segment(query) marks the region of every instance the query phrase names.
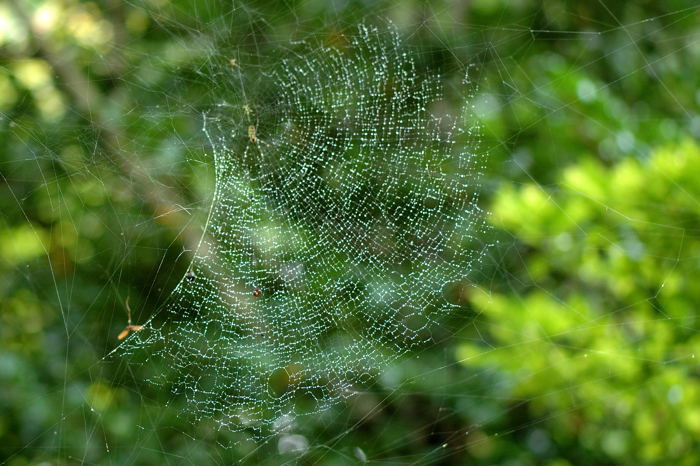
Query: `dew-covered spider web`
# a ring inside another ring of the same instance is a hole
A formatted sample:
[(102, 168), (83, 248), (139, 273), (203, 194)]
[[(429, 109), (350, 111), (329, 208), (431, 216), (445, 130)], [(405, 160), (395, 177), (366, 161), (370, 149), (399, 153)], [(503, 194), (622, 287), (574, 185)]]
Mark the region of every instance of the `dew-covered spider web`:
[(698, 1), (640, 2), (495, 1), (207, 0), (7, 0), (0, 7), (0, 464), (222, 464), (339, 466), (360, 463), (404, 465), (700, 464), (700, 291), (700, 26)]
[(246, 98), (246, 64), (234, 60), (220, 64), (217, 73), (232, 84), (213, 108), (204, 113), (204, 130), (209, 140), (217, 179), (211, 209), (202, 239), (189, 270), (158, 317), (127, 339), (117, 352), (137, 372), (153, 361), (156, 371), (143, 370), (147, 381), (165, 386), (175, 396), (184, 396), (195, 419), (207, 418), (233, 430), (248, 429), (259, 434), (267, 429), (278, 430), (298, 415), (323, 410), (354, 394), (356, 386), (381, 372), (385, 365), (418, 345), (429, 342), (438, 317), (459, 307), (450, 299), (453, 289), (468, 286), (471, 269), (482, 258), (484, 221), (477, 204), (483, 155), (478, 153), (479, 129), (470, 109), (473, 87), (466, 74), (449, 98), (461, 102), (461, 114), (446, 115), (441, 77), (419, 70), (411, 50), (391, 26), (383, 30), (363, 24), (342, 46), (297, 43), (293, 55), (267, 75), (272, 103), (262, 111)]

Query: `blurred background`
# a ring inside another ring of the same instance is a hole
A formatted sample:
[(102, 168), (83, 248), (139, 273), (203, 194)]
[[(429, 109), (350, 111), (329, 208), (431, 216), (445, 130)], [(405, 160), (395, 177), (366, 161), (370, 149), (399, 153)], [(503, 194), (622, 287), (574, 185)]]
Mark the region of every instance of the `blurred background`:
[[(697, 309), (700, 298), (700, 146), (700, 9), (691, 1), (650, 2), (487, 1), (293, 2), (13, 0), (0, 2), (0, 395), (0, 461), (9, 464), (360, 464), (696, 464), (700, 462), (700, 389), (695, 355), (699, 347)], [(203, 113), (221, 99), (223, 75), (212, 74), (212, 60), (245, 62), (248, 98), (261, 107), (275, 105), (266, 79), (299, 40), (334, 46), (363, 20), (392, 21), (426, 72), (461, 78), (468, 68), (478, 90), (471, 103), (482, 124), (479, 155), (486, 157), (480, 205), (488, 214), (490, 249), (472, 285), (460, 290), (466, 311), (444, 317), (439, 337), (378, 375), (347, 402), (318, 415), (298, 418), (294, 434), (254, 443), (190, 418), (185, 407), (108, 357), (127, 321), (125, 299), (129, 295), (135, 325), (157, 312), (186, 271), (211, 200), (214, 176), (202, 127)]]

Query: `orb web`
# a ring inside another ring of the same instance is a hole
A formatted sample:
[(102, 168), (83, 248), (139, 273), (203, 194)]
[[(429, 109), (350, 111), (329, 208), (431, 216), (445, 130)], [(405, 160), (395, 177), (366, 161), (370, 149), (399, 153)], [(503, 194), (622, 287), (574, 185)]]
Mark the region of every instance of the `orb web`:
[[(440, 76), (425, 75), (417, 66), (414, 50), (404, 44), (394, 28), (379, 29), (364, 24), (340, 48), (298, 42), (294, 54), (265, 76), (273, 103), (263, 108), (251, 105), (244, 92), (232, 91), (205, 114), (204, 130), (212, 145), (216, 182), (211, 211), (193, 263), (161, 312), (125, 341), (119, 351), (130, 364), (149, 368), (142, 377), (166, 387), (176, 396), (184, 396), (196, 419), (210, 418), (222, 426), (261, 433), (267, 428), (276, 429), (299, 414), (318, 412), (352, 395), (357, 385), (375, 376), (391, 361), (429, 340), (439, 317), (458, 308), (448, 297), (450, 286), (464, 284), (485, 250), (479, 239), (484, 223), (477, 204), (482, 156), (476, 154), (479, 138), (478, 125), (469, 111), (473, 88), (465, 75), (448, 103)], [(234, 84), (248, 73), (244, 64), (233, 63), (222, 73)], [(456, 102), (459, 112), (452, 118), (444, 111)]]

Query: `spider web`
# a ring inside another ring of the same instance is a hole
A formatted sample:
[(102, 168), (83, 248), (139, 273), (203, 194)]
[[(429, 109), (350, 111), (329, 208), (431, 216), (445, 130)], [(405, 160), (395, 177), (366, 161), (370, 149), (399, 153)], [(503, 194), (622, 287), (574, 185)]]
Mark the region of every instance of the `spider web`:
[[(444, 113), (441, 77), (422, 74), (395, 29), (361, 25), (343, 49), (299, 43), (295, 56), (269, 75), (275, 99), (273, 110), (258, 114), (246, 99), (245, 89), (233, 89), (204, 118), (204, 130), (211, 143), (216, 175), (215, 193), (205, 232), (187, 276), (182, 279), (158, 320), (151, 320), (119, 349), (120, 356), (134, 366), (153, 361), (156, 371), (143, 377), (185, 397), (195, 419), (208, 418), (233, 430), (249, 428), (258, 433), (267, 425), (279, 431), (299, 414), (321, 411), (353, 394), (356, 385), (377, 375), (389, 362), (419, 344), (429, 342), (436, 317), (460, 307), (449, 299), (451, 289), (468, 285), (468, 275), (486, 248), (478, 238), (484, 231), (484, 221), (477, 205), (482, 157), (475, 153), (479, 140), (478, 126), (468, 110), (473, 89), (467, 75), (463, 78), (462, 113), (453, 119)], [(244, 82), (245, 64), (232, 63), (215, 74), (221, 79)]]
[[(0, 141), (0, 394), (0, 463), (210, 464), (351, 464), (357, 461), (390, 464), (693, 463), (700, 431), (698, 376), (698, 182), (700, 122), (698, 6), (686, 0), (644, 5), (627, 2), (347, 2), (87, 1), (0, 3)], [(127, 323), (130, 335), (117, 340)]]

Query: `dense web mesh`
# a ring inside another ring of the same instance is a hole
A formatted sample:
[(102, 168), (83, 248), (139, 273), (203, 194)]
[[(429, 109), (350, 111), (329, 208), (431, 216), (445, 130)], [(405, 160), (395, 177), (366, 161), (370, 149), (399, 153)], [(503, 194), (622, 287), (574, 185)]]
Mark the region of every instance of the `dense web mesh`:
[[(485, 248), (478, 238), (484, 223), (476, 203), (482, 159), (474, 152), (479, 140), (478, 128), (469, 111), (472, 89), (466, 76), (455, 96), (463, 110), (455, 119), (446, 115), (441, 78), (420, 73), (410, 50), (391, 27), (383, 31), (364, 25), (341, 48), (295, 43), (297, 53), (268, 76), (275, 103), (262, 112), (246, 100), (245, 92), (233, 92), (206, 114), (204, 130), (211, 142), (217, 182), (207, 226), (191, 267), (163, 311), (125, 341), (119, 352), (135, 367), (151, 361), (156, 369), (142, 376), (186, 398), (196, 418), (208, 417), (232, 429), (249, 428), (259, 431), (267, 424), (279, 429), (297, 414), (319, 411), (353, 394), (355, 385), (377, 374), (390, 361), (429, 339), (437, 318), (456, 307), (449, 298), (451, 288), (468, 284), (468, 275)], [(225, 70), (234, 84), (248, 73), (245, 63), (231, 62)]]

